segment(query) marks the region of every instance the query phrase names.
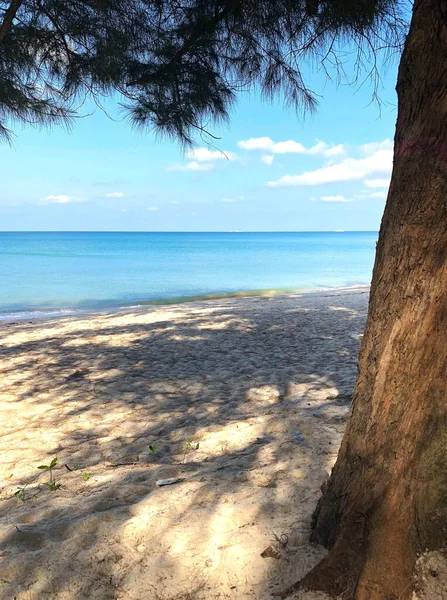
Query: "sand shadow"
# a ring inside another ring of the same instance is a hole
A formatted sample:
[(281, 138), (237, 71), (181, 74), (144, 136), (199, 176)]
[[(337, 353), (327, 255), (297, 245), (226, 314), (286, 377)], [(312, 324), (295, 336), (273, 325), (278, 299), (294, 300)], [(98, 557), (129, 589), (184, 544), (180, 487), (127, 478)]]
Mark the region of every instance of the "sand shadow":
[[(3, 570), (0, 585), (1, 599), (80, 598), (269, 598), (271, 592), (295, 582), (322, 554), (307, 544), (311, 513), (335, 457), (349, 409), (348, 401), (354, 382), (360, 334), (364, 325), (366, 305), (353, 296), (320, 299), (259, 299), (210, 302), (122, 314), (108, 314), (5, 328), (1, 346), (2, 390), (5, 419), (0, 438), (5, 476), (0, 507), (0, 548)], [(37, 466), (59, 456), (55, 477), (62, 487), (50, 493)], [(172, 486), (158, 487), (155, 481), (173, 477), (183, 480)], [(12, 494), (26, 483), (25, 502), (21, 502)]]

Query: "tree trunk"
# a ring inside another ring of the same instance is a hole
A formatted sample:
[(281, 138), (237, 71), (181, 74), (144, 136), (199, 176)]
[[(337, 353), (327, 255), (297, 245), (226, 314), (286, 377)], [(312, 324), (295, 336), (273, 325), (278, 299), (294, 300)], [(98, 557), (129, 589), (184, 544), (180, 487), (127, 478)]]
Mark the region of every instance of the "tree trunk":
[(373, 275), (368, 319), (359, 361), (359, 373), (354, 393), (351, 416), (332, 475), (314, 514), (312, 540), (330, 548), (328, 556), (294, 587), (320, 589), (348, 600), (405, 600), (412, 596), (414, 563), (418, 552), (447, 547), (447, 0), (416, 0), (411, 24), (400, 66), (397, 86), (398, 108), (392, 179), (381, 227)]

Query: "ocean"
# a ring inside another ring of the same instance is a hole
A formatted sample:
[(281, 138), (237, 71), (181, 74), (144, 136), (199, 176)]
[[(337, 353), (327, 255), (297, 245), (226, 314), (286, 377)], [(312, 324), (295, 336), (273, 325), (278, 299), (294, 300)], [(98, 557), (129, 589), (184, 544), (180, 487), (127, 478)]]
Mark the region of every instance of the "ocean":
[(228, 295), (302, 291), (370, 284), (377, 236), (377, 232), (185, 233), (74, 232), (0, 232), (0, 319), (66, 314), (78, 311), (161, 303)]

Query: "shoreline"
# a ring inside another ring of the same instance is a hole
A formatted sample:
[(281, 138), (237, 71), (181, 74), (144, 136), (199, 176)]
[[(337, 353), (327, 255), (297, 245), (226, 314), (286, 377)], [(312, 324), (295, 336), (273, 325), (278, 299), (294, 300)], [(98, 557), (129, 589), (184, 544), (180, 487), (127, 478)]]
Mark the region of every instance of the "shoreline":
[(303, 295), (318, 295), (330, 292), (337, 294), (361, 292), (369, 292), (370, 284), (356, 284), (351, 286), (285, 289), (257, 290), (250, 290), (234, 292), (174, 297), (170, 299), (159, 299), (138, 302), (127, 305), (118, 304), (113, 306), (107, 305), (95, 307), (78, 308), (74, 307), (52, 308), (29, 308), (0, 311), (0, 328), (4, 325), (8, 325), (12, 322), (30, 322), (60, 319), (81, 318), (87, 315), (94, 315), (120, 313), (128, 311), (143, 310), (160, 307), (165, 307), (206, 302), (215, 302), (227, 300), (273, 297), (277, 298), (286, 297), (299, 297)]

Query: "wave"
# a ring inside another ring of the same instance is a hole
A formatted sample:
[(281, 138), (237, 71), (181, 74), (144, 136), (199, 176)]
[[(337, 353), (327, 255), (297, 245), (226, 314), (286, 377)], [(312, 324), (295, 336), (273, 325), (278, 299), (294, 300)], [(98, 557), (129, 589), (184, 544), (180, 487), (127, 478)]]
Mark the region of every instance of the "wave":
[(179, 296), (167, 298), (150, 299), (125, 303), (105, 303), (101, 305), (97, 303), (93, 305), (80, 308), (43, 308), (10, 310), (0, 313), (0, 321), (19, 321), (67, 317), (93, 313), (123, 311), (133, 309), (141, 309), (152, 306), (172, 305), (192, 302), (259, 297), (265, 297), (292, 294), (303, 294), (327, 292), (347, 292), (355, 290), (369, 290), (369, 284), (353, 284), (352, 285), (332, 287), (319, 287), (307, 286), (269, 289), (271, 288), (224, 292)]

